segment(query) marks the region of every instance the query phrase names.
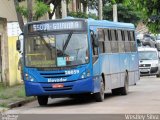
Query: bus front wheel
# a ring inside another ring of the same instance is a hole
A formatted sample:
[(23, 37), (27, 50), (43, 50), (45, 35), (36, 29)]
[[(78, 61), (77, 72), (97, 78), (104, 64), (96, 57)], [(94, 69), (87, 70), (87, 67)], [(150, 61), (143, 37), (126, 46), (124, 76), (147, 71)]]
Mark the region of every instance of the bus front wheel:
[(105, 88), (103, 80), (101, 80), (101, 85), (100, 92), (96, 93), (95, 94), (95, 98), (97, 102), (103, 102), (104, 98), (104, 92)]
[(48, 101), (48, 96), (37, 96), (37, 99), (40, 106), (44, 106), (47, 105)]

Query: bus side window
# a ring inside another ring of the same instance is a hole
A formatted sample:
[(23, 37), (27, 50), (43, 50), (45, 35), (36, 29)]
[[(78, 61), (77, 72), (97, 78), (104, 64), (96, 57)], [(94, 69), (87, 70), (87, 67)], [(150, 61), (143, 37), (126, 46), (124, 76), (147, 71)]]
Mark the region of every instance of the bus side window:
[(118, 46), (117, 37), (116, 39), (117, 34), (116, 30), (111, 30), (112, 41), (111, 42), (111, 47), (112, 53), (117, 53), (118, 51)]
[(102, 29), (98, 29), (98, 33), (99, 43), (100, 53), (104, 53), (105, 51), (105, 49), (104, 46), (105, 48), (104, 43), (105, 38), (104, 35), (104, 30)]
[(125, 51), (124, 47), (125, 49), (124, 44), (122, 33), (122, 31), (121, 30), (117, 30), (118, 36), (118, 42), (119, 52), (122, 52), (120, 53), (125, 52)]
[(98, 47), (94, 46), (94, 40), (95, 38), (96, 40), (95, 35), (93, 31), (92, 30), (91, 35), (92, 49), (92, 54), (93, 52), (92, 57), (93, 60), (91, 61), (94, 63), (98, 58)]
[(135, 52), (136, 50), (136, 43), (134, 35), (134, 31), (130, 31), (131, 43), (130, 42), (131, 46), (131, 52)]
[(124, 32), (125, 42), (125, 52), (130, 52), (130, 43), (128, 35), (128, 31), (125, 30)]
[(131, 43), (132, 45), (131, 40), (131, 36), (130, 31), (127, 31), (128, 35), (128, 42), (129, 52), (132, 52), (132, 48), (130, 47), (132, 46)]
[(108, 29), (104, 29), (105, 39), (105, 52), (107, 53), (111, 53), (111, 43), (110, 40), (111, 42), (111, 37), (110, 30)]

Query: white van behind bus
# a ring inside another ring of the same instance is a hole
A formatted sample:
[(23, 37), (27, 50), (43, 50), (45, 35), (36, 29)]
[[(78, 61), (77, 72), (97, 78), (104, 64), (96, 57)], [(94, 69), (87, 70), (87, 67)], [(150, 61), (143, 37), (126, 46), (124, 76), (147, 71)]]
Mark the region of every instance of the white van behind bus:
[(158, 52), (156, 48), (140, 47), (139, 49), (138, 47), (139, 55), (139, 65), (140, 75), (143, 76), (150, 75), (148, 76), (153, 75), (157, 75), (155, 76), (160, 77), (160, 62)]

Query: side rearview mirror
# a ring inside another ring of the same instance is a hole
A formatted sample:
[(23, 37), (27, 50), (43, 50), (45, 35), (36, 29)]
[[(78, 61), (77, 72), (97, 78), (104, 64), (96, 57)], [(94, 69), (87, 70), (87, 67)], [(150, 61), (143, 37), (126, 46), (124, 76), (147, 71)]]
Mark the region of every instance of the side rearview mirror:
[(97, 47), (99, 47), (98, 36), (96, 35), (95, 34), (94, 39), (93, 43), (94, 41), (94, 46)]
[(20, 40), (17, 40), (16, 43), (16, 50), (20, 52), (21, 48), (21, 44)]
[(16, 42), (16, 50), (20, 53), (22, 49), (20, 48), (22, 47), (21, 44), (20, 36), (23, 36), (23, 33), (22, 33), (18, 36), (18, 40)]
[(99, 46), (98, 37), (98, 36), (94, 34), (94, 31), (91, 31), (91, 35), (92, 43), (94, 47), (98, 47)]

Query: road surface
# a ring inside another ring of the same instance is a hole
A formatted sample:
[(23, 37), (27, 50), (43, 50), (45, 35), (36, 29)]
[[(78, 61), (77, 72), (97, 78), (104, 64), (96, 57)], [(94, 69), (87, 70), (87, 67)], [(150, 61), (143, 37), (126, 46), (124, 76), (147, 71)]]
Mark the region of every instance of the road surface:
[(157, 78), (153, 76), (154, 77), (142, 77), (140, 81), (138, 81), (137, 85), (133, 86), (130, 87), (129, 94), (126, 96), (114, 96), (110, 93), (105, 94), (105, 98), (104, 102), (95, 102), (95, 100), (91, 99), (86, 99), (78, 100), (66, 98), (62, 98), (50, 99), (49, 101), (49, 105), (44, 107), (40, 107), (37, 102), (37, 101), (32, 102), (21, 107), (12, 109), (6, 112), (6, 113), (11, 114), (110, 114), (110, 113), (114, 114), (121, 113), (119, 114), (136, 113), (160, 113), (160, 78)]

